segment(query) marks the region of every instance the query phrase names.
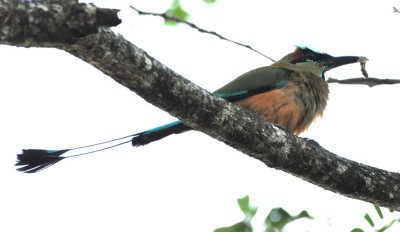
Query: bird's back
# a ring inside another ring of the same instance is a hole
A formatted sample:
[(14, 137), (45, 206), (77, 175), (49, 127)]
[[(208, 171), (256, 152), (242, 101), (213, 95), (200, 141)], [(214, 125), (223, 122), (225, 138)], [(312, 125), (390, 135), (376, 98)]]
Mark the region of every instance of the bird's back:
[(234, 101), (234, 103), (245, 108), (252, 110), (268, 121), (279, 125), (286, 128), (294, 134), (298, 134), (305, 130), (317, 116), (321, 115), (326, 105), (329, 91), (327, 83), (320, 76), (315, 73), (298, 68), (294, 65), (276, 64), (276, 65), (259, 68), (246, 73), (237, 78), (215, 92), (218, 94), (222, 93), (226, 94), (243, 91), (250, 91), (256, 89), (262, 89), (265, 91)]

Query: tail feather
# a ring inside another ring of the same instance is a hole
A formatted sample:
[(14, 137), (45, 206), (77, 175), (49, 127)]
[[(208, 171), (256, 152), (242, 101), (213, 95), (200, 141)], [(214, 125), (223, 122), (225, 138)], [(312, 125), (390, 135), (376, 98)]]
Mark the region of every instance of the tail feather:
[(153, 129), (135, 134), (132, 139), (132, 145), (136, 147), (146, 145), (152, 142), (159, 140), (172, 134), (177, 134), (192, 130), (192, 128), (186, 125), (179, 121), (175, 121), (175, 122), (170, 123)]
[(30, 149), (26, 149), (21, 152), (23, 153), (17, 155), (17, 161), (16, 166), (24, 166), (17, 169), (19, 171), (27, 173), (34, 173), (41, 170), (53, 165), (65, 158), (60, 156), (69, 150), (50, 150)]
[[(17, 162), (14, 166), (24, 166), (16, 169), (25, 173), (34, 173), (42, 170), (49, 167), (66, 158), (80, 156), (108, 149), (122, 145), (130, 142), (130, 139), (116, 144), (114, 143), (110, 145), (110, 143), (118, 141), (124, 139), (132, 137), (132, 135), (127, 136), (103, 142), (85, 146), (70, 149), (56, 150), (32, 149), (26, 149), (22, 150), (22, 154), (17, 154)], [(60, 156), (69, 151), (74, 150), (80, 150), (80, 149), (84, 150), (77, 154), (66, 156)], [(88, 151), (83, 149), (91, 147), (95, 147), (97, 148)], [(99, 148), (99, 145), (105, 144), (107, 145), (105, 146)]]
[[(172, 134), (177, 134), (193, 129), (179, 121), (177, 121), (159, 127), (135, 134), (119, 138), (98, 143), (85, 146), (77, 147), (70, 149), (56, 150), (26, 149), (22, 150), (22, 153), (17, 155), (17, 161), (16, 166), (23, 166), (16, 169), (25, 173), (34, 173), (49, 167), (66, 158), (84, 155), (108, 149), (127, 143), (131, 142), (133, 146), (141, 146), (156, 141)], [(61, 156), (71, 150), (79, 150), (81, 149), (84, 151), (77, 154), (66, 156)], [(85, 152), (84, 148), (89, 148), (91, 147), (95, 147), (96, 148)], [(123, 141), (119, 143), (114, 143), (121, 140)], [(106, 145), (99, 148), (99, 145)]]

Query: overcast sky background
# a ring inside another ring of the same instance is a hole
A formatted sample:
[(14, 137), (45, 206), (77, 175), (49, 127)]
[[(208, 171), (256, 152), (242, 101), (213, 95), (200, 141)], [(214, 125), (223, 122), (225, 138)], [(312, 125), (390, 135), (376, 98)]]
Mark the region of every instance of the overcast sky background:
[[(371, 204), (343, 197), (315, 186), (283, 172), (271, 169), (259, 162), (199, 132), (192, 132), (172, 136), (145, 147), (133, 148), (129, 145), (83, 157), (65, 160), (50, 168), (36, 174), (26, 174), (15, 171), (16, 154), (24, 148), (38, 148), (59, 149), (85, 145), (134, 133), (167, 123), (174, 119), (166, 113), (153, 106), (86, 63), (62, 51), (54, 49), (29, 49), (0, 46), (0, 104), (1, 108), (0, 121), (0, 185), (0, 231), (140, 231), (144, 232), (157, 231), (207, 231), (232, 224), (242, 219), (242, 215), (236, 203), (237, 198), (249, 195), (252, 203), (260, 208), (255, 223), (259, 225), (272, 207), (283, 207), (295, 215), (305, 208), (317, 220), (295, 223), (287, 231), (348, 231), (355, 227), (368, 227), (362, 216), (367, 212), (376, 215)], [(271, 57), (278, 59), (292, 51), (295, 45), (304, 45), (334, 55), (358, 55), (368, 57), (367, 69), (371, 77), (400, 79), (398, 58), (400, 14), (392, 14), (392, 6), (400, 6), (400, 1), (356, 1), (340, 0), (332, 1), (304, 0), (300, 1), (222, 0), (211, 6), (199, 0), (182, 0), (183, 7), (191, 14), (190, 21), (206, 29), (215, 31), (231, 39), (248, 44)], [(186, 26), (166, 27), (160, 18), (138, 15), (127, 7), (131, 5), (146, 11), (163, 12), (170, 6), (170, 0), (96, 1), (99, 6), (121, 8), (122, 25), (113, 29), (169, 67), (200, 86), (212, 91), (245, 72), (272, 63), (251, 51), (208, 35), (202, 34)], [(400, 85), (373, 87), (331, 84), (329, 102), (323, 118), (319, 119), (301, 136), (316, 140), (325, 148), (341, 156), (366, 164), (392, 171), (399, 172), (399, 111)], [(360, 65), (353, 64), (330, 71), (326, 76), (340, 79), (361, 77)]]

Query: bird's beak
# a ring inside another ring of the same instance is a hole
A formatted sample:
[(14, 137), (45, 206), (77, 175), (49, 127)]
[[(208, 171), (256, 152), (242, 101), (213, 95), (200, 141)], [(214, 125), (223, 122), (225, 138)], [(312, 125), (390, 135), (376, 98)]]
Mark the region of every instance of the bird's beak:
[(332, 69), (340, 66), (354, 63), (361, 62), (361, 61), (363, 57), (353, 56), (342, 56), (340, 57), (332, 57), (332, 58), (328, 60), (323, 62), (324, 66), (326, 67), (325, 72)]

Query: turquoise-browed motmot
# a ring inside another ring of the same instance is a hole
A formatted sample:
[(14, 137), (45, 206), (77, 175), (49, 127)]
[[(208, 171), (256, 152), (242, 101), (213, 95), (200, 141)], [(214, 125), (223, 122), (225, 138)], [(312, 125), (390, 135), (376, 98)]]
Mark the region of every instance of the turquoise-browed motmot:
[[(306, 129), (316, 117), (322, 115), (327, 103), (329, 90), (323, 74), (329, 70), (343, 65), (360, 62), (363, 57), (351, 56), (334, 57), (328, 54), (316, 52), (306, 47), (297, 47), (295, 51), (285, 56), (270, 66), (263, 67), (250, 71), (240, 76), (213, 93), (216, 95), (247, 109), (254, 111), (266, 120), (285, 128), (290, 132), (297, 135)], [(17, 166), (23, 166), (16, 170), (29, 173), (37, 172), (65, 158), (87, 154), (114, 147), (129, 142), (134, 146), (141, 146), (163, 138), (170, 135), (185, 132), (193, 129), (181, 122), (177, 121), (169, 124), (145, 131), (109, 141), (71, 149), (55, 150), (27, 149), (18, 155)], [(130, 140), (76, 155), (68, 156), (60, 156), (69, 151), (100, 145), (118, 141), (124, 139)]]

